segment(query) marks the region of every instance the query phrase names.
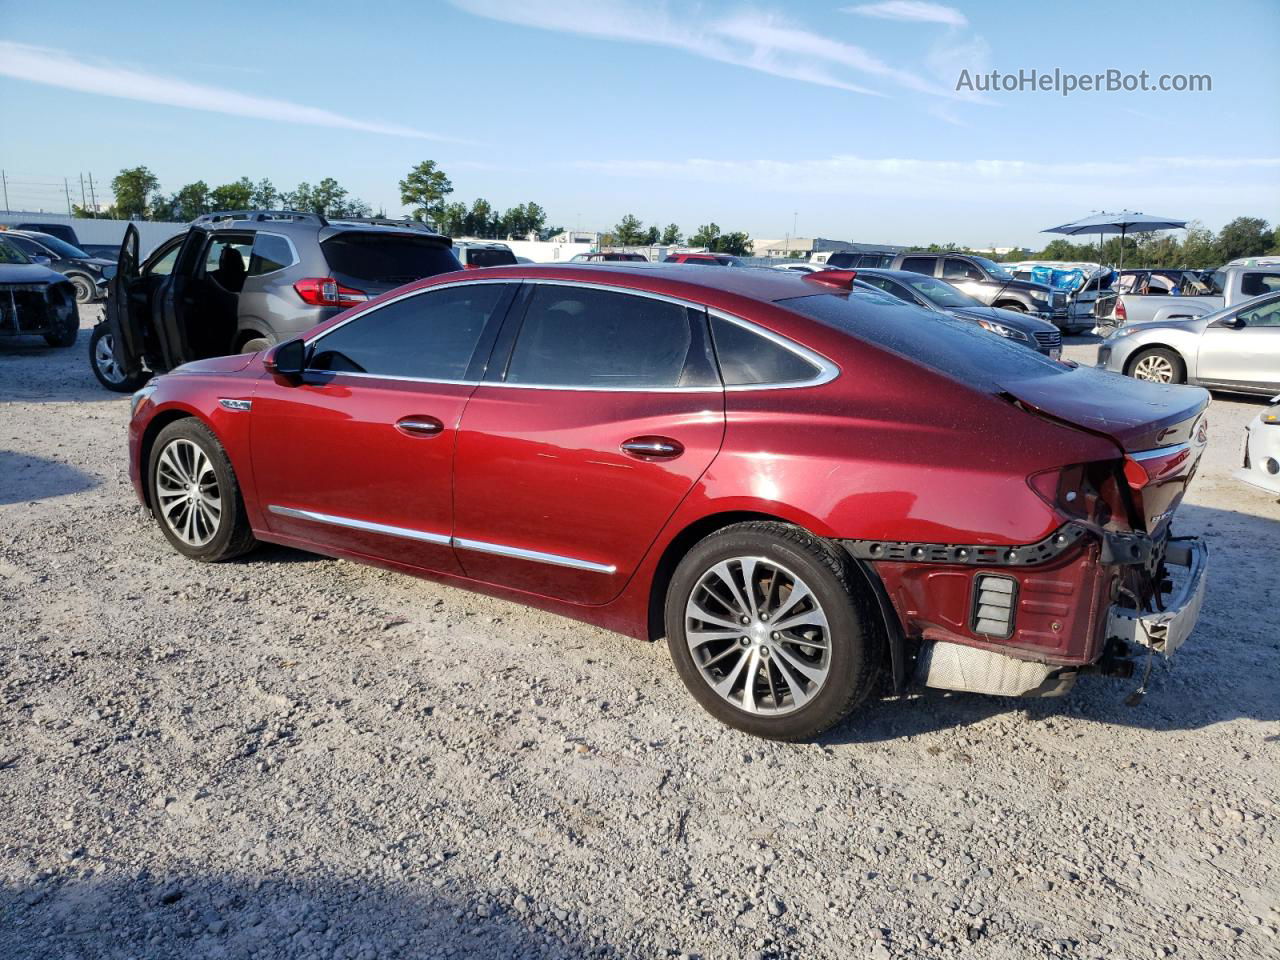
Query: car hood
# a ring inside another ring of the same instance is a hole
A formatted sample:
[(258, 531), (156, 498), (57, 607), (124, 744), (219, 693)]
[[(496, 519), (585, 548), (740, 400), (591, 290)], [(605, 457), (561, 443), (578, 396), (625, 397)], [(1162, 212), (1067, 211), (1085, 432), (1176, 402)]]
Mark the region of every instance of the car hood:
[(1109, 437), (1125, 452), (1144, 451), (1188, 440), (1209, 402), (1209, 392), (1199, 387), (1155, 384), (1077, 364), (1066, 376), (1034, 377), (999, 384), (1006, 397), (1033, 411), (1091, 432)]
[(245, 369), (259, 355), (255, 354), (238, 354), (204, 359), (184, 364), (171, 371), (169, 375), (234, 373)]
[(19, 284), (48, 283), (65, 280), (61, 274), (43, 265), (33, 263), (29, 264), (0, 264), (0, 284)]

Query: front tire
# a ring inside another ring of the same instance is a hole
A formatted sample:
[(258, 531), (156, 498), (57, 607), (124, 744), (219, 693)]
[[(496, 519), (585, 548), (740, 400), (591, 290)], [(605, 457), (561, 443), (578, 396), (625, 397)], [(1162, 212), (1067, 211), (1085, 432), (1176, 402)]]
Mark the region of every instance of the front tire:
[(696, 544), (677, 566), (667, 591), (665, 613), (668, 644), (677, 672), (696, 700), (721, 722), (757, 736), (786, 741), (809, 740), (845, 718), (872, 691), (882, 661), (883, 639), (864, 592), (856, 584), (852, 562), (834, 546), (794, 526), (773, 522), (748, 522), (727, 527)]
[(1185, 365), (1181, 357), (1175, 352), (1167, 348), (1155, 347), (1139, 351), (1131, 360), (1126, 371), (1132, 378), (1157, 383), (1184, 383), (1186, 374)]
[(142, 372), (131, 377), (126, 375), (123, 369), (115, 359), (113, 336), (105, 324), (100, 323), (93, 329), (89, 343), (90, 363), (95, 376), (104, 387), (115, 392), (134, 392), (147, 382), (150, 377), (150, 373)]
[(61, 348), (71, 347), (75, 344), (79, 330), (79, 317), (78, 310), (73, 306), (59, 330), (44, 335), (44, 339), (50, 347)]
[(1018, 301), (1001, 302), (995, 305), (997, 308), (1025, 314), (1029, 311), (1024, 304)]
[(227, 560), (251, 550), (256, 544), (247, 516), (235, 473), (223, 447), (212, 432), (198, 420), (186, 418), (167, 425), (160, 433), (152, 446), (148, 467), (149, 489), (152, 512), (165, 536), (178, 552), (189, 558), (206, 562)]

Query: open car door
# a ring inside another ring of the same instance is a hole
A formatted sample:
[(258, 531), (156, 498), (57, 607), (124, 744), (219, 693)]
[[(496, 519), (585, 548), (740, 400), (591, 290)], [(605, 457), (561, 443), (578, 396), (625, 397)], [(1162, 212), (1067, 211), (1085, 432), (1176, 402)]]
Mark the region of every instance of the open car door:
[(145, 351), (145, 332), (142, 321), (148, 314), (145, 303), (139, 308), (131, 299), (131, 294), (135, 293), (139, 276), (139, 236), (136, 226), (129, 224), (120, 248), (116, 272), (109, 281), (107, 298), (104, 307), (105, 321), (111, 334), (114, 359), (126, 377), (133, 378), (141, 372)]

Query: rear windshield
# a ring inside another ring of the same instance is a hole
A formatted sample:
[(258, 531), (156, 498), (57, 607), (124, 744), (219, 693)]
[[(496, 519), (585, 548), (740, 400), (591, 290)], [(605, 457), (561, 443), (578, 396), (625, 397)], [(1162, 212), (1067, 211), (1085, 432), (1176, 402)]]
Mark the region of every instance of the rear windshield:
[(977, 324), (870, 294), (855, 295), (832, 293), (779, 300), (776, 304), (926, 366), (961, 381), (994, 392), (1012, 381), (1066, 373), (1071, 369), (1035, 351), (986, 331)]
[(470, 248), (467, 252), (468, 263), (473, 266), (485, 267), (515, 265), (518, 261), (512, 251), (508, 249)]
[(460, 269), (460, 265), (452, 250), (439, 242), (423, 237), (354, 232), (343, 232), (322, 242), (322, 247), (326, 260), (334, 273), (351, 280), (398, 285), (422, 278)]

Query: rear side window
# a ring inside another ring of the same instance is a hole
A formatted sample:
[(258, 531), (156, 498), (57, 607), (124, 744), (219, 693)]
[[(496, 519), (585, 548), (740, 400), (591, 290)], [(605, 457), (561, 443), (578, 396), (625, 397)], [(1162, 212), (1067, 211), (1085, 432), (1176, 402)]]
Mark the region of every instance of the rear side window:
[(506, 378), (507, 383), (588, 388), (639, 389), (710, 385), (714, 376), (705, 362), (705, 349), (696, 338), (686, 307), (661, 300), (608, 291), (539, 284), (532, 295), (510, 360)]
[(473, 355), (489, 319), (502, 307), (511, 284), (463, 284), (413, 295), (361, 315), (317, 339), (309, 366), (317, 370), (371, 374), (389, 377), (435, 380), (464, 380)]
[(1280, 290), (1280, 274), (1244, 273), (1241, 279), (1241, 291), (1243, 295), (1251, 297)]
[(425, 237), (380, 234), (348, 231), (329, 238), (320, 244), (335, 279), (356, 284), (360, 282), (400, 285), (419, 279), (447, 272), (459, 270), (461, 266), (450, 248)]
[(518, 264), (515, 255), (508, 249), (470, 248), (466, 250), (466, 257), (469, 265), (480, 267), (504, 266)]
[(994, 392), (1004, 389), (1004, 384), (1022, 379), (1039, 378), (1067, 373), (1069, 368), (1007, 339), (993, 336), (976, 324), (899, 302), (886, 303), (870, 297), (852, 297), (846, 294), (817, 294), (777, 301), (776, 305), (792, 310), (864, 341), (869, 342), (961, 381)]
[(254, 276), (270, 273), (290, 265), (295, 261), (292, 248), (288, 240), (278, 234), (258, 233), (255, 238), (250, 256), (249, 275)]
[(726, 386), (771, 385), (803, 382), (816, 378), (821, 371), (816, 366), (793, 351), (757, 332), (732, 321), (713, 315), (711, 321), (713, 339), (723, 381)]
[(900, 269), (932, 276), (933, 276), (936, 259), (931, 257), (905, 257)]
[(944, 263), (943, 279), (974, 280), (982, 281), (983, 277), (982, 273), (974, 266), (963, 260), (955, 258), (947, 258)]

